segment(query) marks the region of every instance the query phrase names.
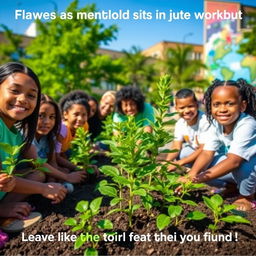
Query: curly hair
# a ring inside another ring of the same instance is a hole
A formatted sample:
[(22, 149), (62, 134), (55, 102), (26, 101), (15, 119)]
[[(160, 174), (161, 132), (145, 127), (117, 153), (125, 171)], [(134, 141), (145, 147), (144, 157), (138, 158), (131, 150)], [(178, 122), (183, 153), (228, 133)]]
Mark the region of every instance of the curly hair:
[(53, 128), (47, 135), (47, 140), (49, 147), (48, 161), (52, 160), (55, 149), (55, 145), (56, 141), (52, 138), (57, 138), (59, 134), (61, 125), (61, 116), (59, 108), (57, 103), (50, 97), (48, 95), (42, 94), (40, 103), (41, 105), (45, 104), (49, 104), (53, 106), (55, 111), (55, 123)]
[(116, 95), (116, 104), (117, 112), (121, 113), (119, 114), (124, 114), (122, 110), (121, 103), (124, 100), (133, 100), (137, 106), (138, 112), (142, 112), (144, 110), (144, 106), (145, 98), (139, 88), (130, 86), (126, 86), (119, 90)]
[(67, 111), (75, 104), (84, 105), (85, 108), (89, 116), (90, 111), (90, 107), (88, 103), (89, 99), (89, 96), (84, 91), (80, 90), (75, 90), (65, 95), (61, 98), (59, 103), (60, 109), (62, 114)]
[(204, 99), (206, 110), (206, 114), (208, 120), (211, 124), (213, 119), (211, 111), (211, 100), (214, 89), (221, 86), (233, 86), (237, 88), (238, 88), (241, 98), (247, 102), (247, 104), (245, 112), (246, 113), (252, 116), (256, 119), (256, 94), (253, 86), (247, 83), (244, 79), (241, 78), (236, 81), (231, 80), (223, 81), (217, 79), (213, 81), (213, 82), (209, 88), (208, 86), (208, 88), (204, 95)]

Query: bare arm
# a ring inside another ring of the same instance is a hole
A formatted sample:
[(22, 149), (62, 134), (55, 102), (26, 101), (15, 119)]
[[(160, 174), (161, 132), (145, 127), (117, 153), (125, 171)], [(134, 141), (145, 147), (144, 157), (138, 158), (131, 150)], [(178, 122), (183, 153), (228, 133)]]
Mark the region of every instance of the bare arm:
[(172, 161), (178, 157), (181, 149), (182, 147), (182, 141), (173, 141), (173, 143), (171, 149), (172, 150), (177, 150), (177, 152), (169, 153), (168, 154), (166, 158), (166, 161)]
[(72, 164), (71, 162), (60, 155), (60, 153), (56, 153), (56, 160), (57, 164), (61, 166), (69, 169), (72, 170), (76, 169), (76, 165)]
[(67, 192), (66, 188), (64, 188), (61, 184), (53, 183), (42, 183), (17, 177), (15, 177), (16, 181), (16, 185), (14, 189), (13, 188), (13, 192), (24, 194), (40, 194), (45, 197), (49, 199), (53, 200), (53, 203), (58, 203), (64, 199)]
[[(46, 174), (55, 178), (59, 179), (72, 183), (78, 183), (82, 181), (86, 178), (86, 173), (82, 171), (67, 174), (65, 173), (60, 171), (49, 164), (48, 163), (44, 163), (43, 166), (50, 170), (50, 172)], [(36, 159), (37, 157), (35, 146), (32, 145), (27, 152), (26, 151), (25, 157), (28, 158)]]
[(197, 182), (205, 182), (222, 176), (226, 174), (239, 167), (244, 160), (244, 159), (234, 154), (227, 154), (227, 158), (220, 162), (216, 165), (201, 173), (197, 175), (194, 179)]
[(183, 158), (183, 159), (178, 160), (176, 163), (180, 165), (184, 165), (189, 163), (193, 163), (201, 153), (203, 150), (203, 145), (200, 145), (198, 149), (196, 149), (193, 153), (188, 156)]
[(212, 161), (214, 157), (215, 151), (211, 151), (203, 150), (196, 160), (191, 169), (188, 175), (191, 179), (195, 177), (198, 173), (202, 171), (206, 168), (208, 167), (208, 166)]

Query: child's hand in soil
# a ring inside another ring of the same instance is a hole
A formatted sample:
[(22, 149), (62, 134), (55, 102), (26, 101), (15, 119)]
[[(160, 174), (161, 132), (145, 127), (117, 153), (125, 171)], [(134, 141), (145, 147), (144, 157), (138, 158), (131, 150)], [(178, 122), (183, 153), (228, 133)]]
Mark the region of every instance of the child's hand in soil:
[(28, 216), (32, 209), (31, 205), (26, 202), (8, 202), (4, 203), (1, 203), (1, 206), (0, 217), (11, 217), (20, 219), (24, 219), (24, 217)]
[(67, 191), (67, 189), (63, 186), (61, 184), (55, 183), (46, 183), (45, 185), (44, 183), (44, 188), (42, 192), (42, 196), (46, 197), (47, 198), (52, 200), (52, 204), (56, 204), (60, 202), (65, 198)]
[(67, 176), (66, 181), (73, 184), (78, 183), (79, 183), (85, 180), (87, 176), (87, 173), (84, 171), (77, 171), (67, 174)]
[[(168, 171), (173, 172), (171, 171), (175, 171), (177, 167), (175, 165), (171, 164), (168, 166)], [(175, 162), (172, 163), (177, 164)]]
[(7, 174), (0, 174), (0, 191), (9, 192), (13, 190), (16, 184), (16, 180), (15, 177), (11, 176), (10, 176)]

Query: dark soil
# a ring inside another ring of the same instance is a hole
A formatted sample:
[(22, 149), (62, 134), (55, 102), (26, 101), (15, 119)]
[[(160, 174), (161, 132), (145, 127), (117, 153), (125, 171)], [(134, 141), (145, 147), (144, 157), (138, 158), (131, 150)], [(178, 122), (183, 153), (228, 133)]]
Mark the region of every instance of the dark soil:
[[(123, 213), (117, 213), (107, 216), (106, 215), (109, 209), (107, 197), (103, 201), (103, 206), (99, 215), (94, 221), (107, 218), (114, 222), (114, 229), (120, 236), (120, 241), (108, 242), (103, 241), (103, 232), (96, 229), (94, 233), (100, 235), (101, 239), (98, 246), (99, 255), (256, 255), (255, 239), (256, 227), (255, 223), (256, 215), (256, 211), (246, 212), (246, 217), (253, 224), (221, 224), (219, 229), (215, 234), (214, 239), (223, 237), (228, 241), (205, 241), (204, 236), (209, 231), (208, 226), (212, 221), (212, 217), (210, 212), (201, 202), (201, 195), (207, 195), (207, 190), (198, 191), (193, 194), (194, 199), (199, 202), (197, 209), (207, 213), (208, 217), (202, 221), (186, 221), (177, 227), (172, 226), (160, 232), (156, 227), (155, 218), (159, 213), (156, 209), (147, 215), (145, 210), (138, 210), (135, 214), (133, 221), (133, 228), (129, 228), (127, 216)], [(68, 217), (72, 217), (76, 215), (75, 207), (77, 202), (81, 200), (90, 200), (101, 195), (95, 190), (96, 182), (89, 184), (77, 185), (74, 192), (68, 195), (64, 201), (57, 205), (52, 205), (47, 199), (37, 196), (30, 198), (31, 202), (36, 208), (43, 215), (43, 219), (37, 224), (24, 230), (24, 232), (17, 234), (13, 234), (10, 240), (2, 250), (0, 250), (0, 255), (83, 255), (83, 251), (88, 247), (90, 243), (85, 244), (80, 248), (74, 251), (74, 243), (71, 241), (59, 241), (59, 236), (67, 236), (72, 234), (69, 227), (63, 224)], [(54, 236), (55, 241), (35, 242), (22, 241), (22, 235), (25, 239), (30, 235), (46, 235), (46, 234)], [(135, 241), (128, 238), (134, 234), (138, 234), (142, 241)], [(162, 236), (162, 241), (155, 241), (155, 236)], [(182, 243), (181, 237), (188, 236), (186, 241)], [(189, 206), (185, 209), (185, 213), (189, 210), (195, 210)], [(169, 242), (164, 240), (169, 234)], [(78, 235), (79, 231), (74, 233)], [(196, 241), (190, 241), (191, 238)]]

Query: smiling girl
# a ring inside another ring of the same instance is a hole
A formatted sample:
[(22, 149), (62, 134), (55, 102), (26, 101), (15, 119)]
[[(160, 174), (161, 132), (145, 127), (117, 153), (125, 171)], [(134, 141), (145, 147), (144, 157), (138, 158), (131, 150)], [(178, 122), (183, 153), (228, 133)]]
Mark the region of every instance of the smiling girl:
[[(11, 62), (0, 66), (0, 93), (1, 97), (0, 106), (0, 142), (8, 144), (12, 146), (17, 146), (25, 143), (20, 155), (25, 158), (29, 158), (26, 154), (31, 145), (36, 129), (41, 94), (40, 83), (36, 75), (32, 70), (20, 63)], [(20, 194), (40, 194), (53, 200), (53, 203), (58, 203), (65, 197), (66, 189), (59, 184), (53, 183), (41, 183), (45, 178), (43, 174), (35, 171), (24, 178), (11, 177), (4, 174), (0, 174), (0, 209), (0, 217), (13, 217), (22, 219), (23, 217), (28, 215), (31, 210), (31, 206), (25, 202), (18, 202), (22, 196)], [(0, 170), (7, 168), (3, 162), (9, 154), (0, 149)], [(5, 192), (15, 192), (19, 194), (7, 193)]]
[[(86, 175), (84, 172), (79, 172), (69, 173), (69, 169), (59, 168), (59, 167), (56, 161), (56, 155), (55, 151), (56, 143), (56, 139), (59, 133), (61, 122), (61, 117), (59, 109), (57, 103), (53, 101), (50, 97), (46, 95), (42, 95), (39, 113), (37, 128), (34, 141), (35, 151), (39, 157), (47, 160), (47, 162), (43, 165), (51, 171), (47, 173), (47, 178), (51, 177), (51, 180), (55, 180), (55, 179), (72, 183), (78, 183), (84, 180)], [(69, 162), (67, 168), (71, 166), (71, 169), (75, 169), (77, 167)]]
[(210, 129), (208, 139), (205, 144), (202, 152), (197, 159), (187, 177), (196, 182), (209, 182), (215, 186), (219, 185), (226, 186), (231, 183), (235, 184), (239, 190), (240, 196), (234, 203), (241, 210), (250, 210), (256, 208), (256, 204), (254, 200), (254, 195), (256, 188), (256, 97), (254, 89), (251, 85), (247, 84), (245, 80), (241, 79), (235, 81), (223, 81), (215, 80), (205, 93), (206, 111), (208, 120), (213, 124)]

